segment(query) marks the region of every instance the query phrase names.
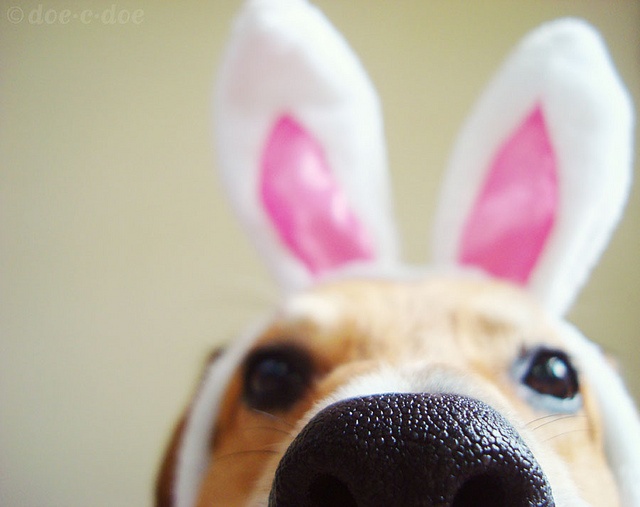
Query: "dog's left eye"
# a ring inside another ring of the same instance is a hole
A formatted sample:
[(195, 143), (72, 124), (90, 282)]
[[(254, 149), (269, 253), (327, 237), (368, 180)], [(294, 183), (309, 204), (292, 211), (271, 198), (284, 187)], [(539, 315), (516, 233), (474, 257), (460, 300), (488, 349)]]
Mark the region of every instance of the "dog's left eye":
[(286, 410), (292, 407), (303, 395), (310, 384), (313, 372), (313, 365), (311, 359), (305, 351), (295, 346), (286, 344), (268, 346), (253, 351), (246, 360), (244, 366), (244, 381), (243, 394), (245, 402), (251, 407), (260, 410), (269, 411)]
[(516, 373), (521, 383), (527, 387), (532, 396), (527, 396), (531, 401), (548, 409), (559, 411), (572, 412), (580, 406), (580, 387), (577, 373), (569, 357), (563, 351), (541, 347), (525, 354), (518, 362), (516, 366)]

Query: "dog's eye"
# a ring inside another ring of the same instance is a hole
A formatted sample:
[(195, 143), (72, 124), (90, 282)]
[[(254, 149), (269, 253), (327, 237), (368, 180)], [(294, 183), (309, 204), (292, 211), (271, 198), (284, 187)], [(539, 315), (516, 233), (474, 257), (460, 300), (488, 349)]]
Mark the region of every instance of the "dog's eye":
[(529, 395), (530, 401), (537, 401), (538, 405), (542, 404), (546, 408), (561, 411), (575, 411), (580, 404), (580, 390), (577, 372), (566, 353), (557, 350), (540, 347), (525, 354), (518, 362), (516, 366), (517, 374), (522, 384), (528, 388), (530, 392), (542, 399), (534, 400)]
[(527, 386), (541, 394), (554, 396), (555, 398), (566, 399), (572, 398), (578, 393), (579, 389), (577, 375), (569, 359), (565, 353), (558, 351), (541, 348), (534, 352), (530, 360), (528, 369), (523, 379), (523, 381)]
[(287, 344), (269, 346), (258, 349), (249, 355), (245, 362), (244, 369), (244, 400), (252, 408), (268, 411), (287, 410), (301, 398), (309, 386), (313, 372), (313, 364), (307, 353), (298, 347)]

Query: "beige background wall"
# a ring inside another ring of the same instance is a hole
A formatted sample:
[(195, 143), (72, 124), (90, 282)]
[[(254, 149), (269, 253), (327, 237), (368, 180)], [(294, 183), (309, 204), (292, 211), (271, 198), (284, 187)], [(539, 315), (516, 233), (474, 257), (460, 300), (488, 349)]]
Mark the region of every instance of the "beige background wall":
[[(274, 286), (233, 219), (216, 181), (210, 135), (210, 88), (236, 2), (223, 0), (170, 2), (126, 0), (116, 2), (3, 0), (0, 17), (0, 504), (4, 506), (150, 506), (151, 482), (164, 440), (194, 384), (204, 355), (214, 344), (227, 339), (268, 306)], [(428, 227), (437, 182), (456, 130), (479, 90), (518, 38), (541, 21), (564, 15), (585, 16), (601, 29), (636, 101), (640, 103), (640, 3), (636, 1), (526, 1), (326, 0), (319, 2), (362, 57), (383, 98), (397, 206), (408, 261), (426, 260)], [(623, 225), (571, 314), (571, 319), (618, 356), (636, 397), (640, 397), (637, 345), (640, 304), (640, 188), (636, 186)], [(82, 23), (84, 9), (105, 17)], [(114, 13), (129, 22), (109, 23)]]

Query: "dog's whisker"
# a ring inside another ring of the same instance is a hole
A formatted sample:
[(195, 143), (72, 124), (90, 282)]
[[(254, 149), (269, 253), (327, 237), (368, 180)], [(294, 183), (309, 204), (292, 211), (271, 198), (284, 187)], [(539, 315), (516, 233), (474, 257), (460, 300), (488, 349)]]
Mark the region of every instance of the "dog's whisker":
[(554, 414), (550, 414), (538, 417), (532, 420), (525, 424), (525, 427), (529, 427), (535, 423), (549, 419), (556, 418), (563, 415), (562, 413), (552, 413)]
[(265, 448), (260, 449), (254, 449), (242, 450), (236, 451), (216, 457), (216, 461), (226, 460), (232, 458), (236, 458), (247, 457), (259, 454), (274, 455), (278, 454), (277, 450)]
[(253, 412), (285, 426), (290, 429), (294, 429), (295, 425), (282, 418), (268, 412), (257, 409), (252, 409)]
[(568, 414), (560, 412), (556, 412), (554, 413), (538, 417), (532, 420), (525, 424), (525, 427), (529, 427), (534, 424), (538, 422), (550, 419), (556, 419), (562, 417), (580, 417), (585, 415), (583, 414)]
[[(535, 431), (541, 428), (551, 424), (570, 419), (577, 419), (587, 417), (583, 414), (552, 414), (554, 415), (546, 416), (542, 417), (530, 422), (527, 426), (533, 431)], [(530, 425), (537, 422), (541, 422), (537, 426), (531, 427)]]
[(269, 431), (283, 435), (289, 437), (293, 436), (291, 431), (290, 431), (272, 426), (255, 426), (251, 427), (247, 427), (242, 430), (246, 432), (251, 431)]
[(569, 434), (585, 432), (589, 432), (589, 428), (576, 428), (569, 430), (556, 434), (541, 441), (544, 443), (546, 443), (552, 440), (569, 435)]

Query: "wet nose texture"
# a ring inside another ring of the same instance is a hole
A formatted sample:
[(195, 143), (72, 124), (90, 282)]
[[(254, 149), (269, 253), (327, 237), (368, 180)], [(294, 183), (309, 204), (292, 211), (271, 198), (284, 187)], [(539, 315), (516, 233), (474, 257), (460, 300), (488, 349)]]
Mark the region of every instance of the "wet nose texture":
[(367, 507), (371, 506), (434, 507), (515, 507), (554, 506), (550, 487), (540, 467), (519, 435), (506, 419), (482, 401), (454, 395), (390, 394), (349, 399), (327, 407), (314, 417), (292, 443), (283, 457), (275, 474), (269, 501), (269, 507)]

